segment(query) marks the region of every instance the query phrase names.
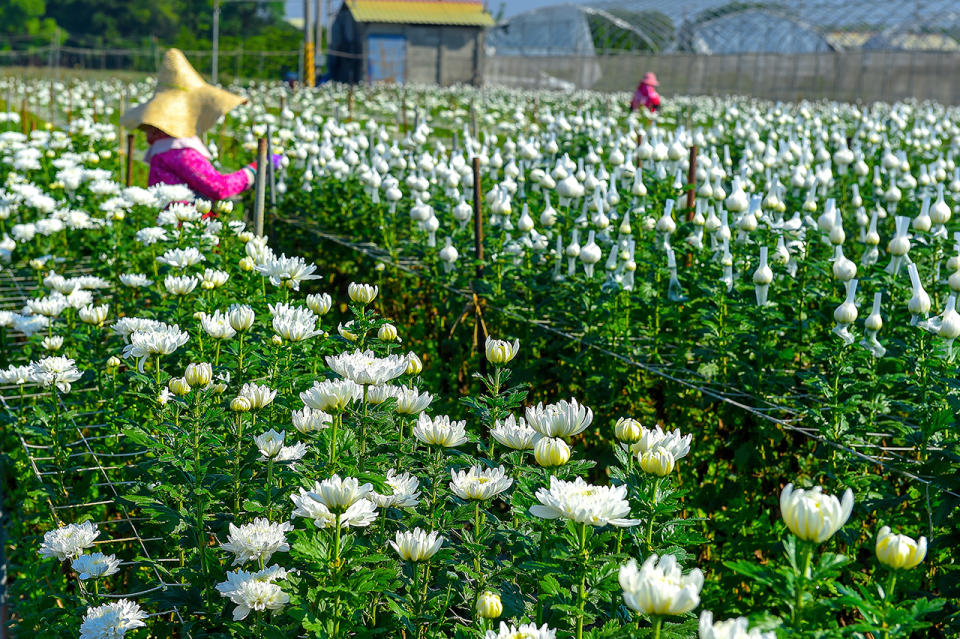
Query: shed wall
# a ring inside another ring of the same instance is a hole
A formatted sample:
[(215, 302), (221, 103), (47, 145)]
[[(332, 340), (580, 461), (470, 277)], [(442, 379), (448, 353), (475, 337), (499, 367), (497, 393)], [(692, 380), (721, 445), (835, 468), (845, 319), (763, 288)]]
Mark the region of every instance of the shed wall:
[(412, 25), (388, 23), (361, 23), (358, 30), (362, 41), (364, 61), (364, 79), (367, 80), (368, 37), (372, 35), (397, 35), (406, 37), (406, 56), (403, 81), (411, 83), (449, 85), (458, 84), (480, 84), (483, 77), (483, 29), (475, 27), (436, 25)]

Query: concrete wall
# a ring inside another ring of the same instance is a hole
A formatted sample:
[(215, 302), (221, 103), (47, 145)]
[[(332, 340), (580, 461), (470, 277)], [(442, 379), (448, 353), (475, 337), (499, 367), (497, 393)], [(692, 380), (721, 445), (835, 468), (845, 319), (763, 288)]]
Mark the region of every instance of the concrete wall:
[(367, 54), (367, 36), (380, 34), (401, 35), (406, 38), (405, 82), (413, 83), (449, 85), (458, 84), (478, 84), (483, 76), (483, 32), (482, 28), (436, 25), (411, 25), (384, 23), (361, 24), (364, 60)]
[(578, 57), (531, 57), (491, 56), (486, 59), (485, 83), (524, 87), (563, 88), (570, 85), (604, 91), (632, 91), (645, 71), (654, 71), (660, 81), (662, 94), (746, 95), (774, 100), (831, 99), (846, 101), (892, 101), (911, 97), (936, 100), (948, 104), (960, 104), (960, 52), (852, 51), (790, 55), (780, 54), (698, 55), (680, 54), (649, 56), (627, 54), (586, 58)]

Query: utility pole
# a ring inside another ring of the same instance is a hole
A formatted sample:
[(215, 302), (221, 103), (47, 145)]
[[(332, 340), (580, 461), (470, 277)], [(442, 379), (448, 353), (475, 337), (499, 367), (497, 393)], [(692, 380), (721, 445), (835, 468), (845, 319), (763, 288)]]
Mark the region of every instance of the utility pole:
[(326, 11), (325, 0), (316, 0), (315, 41), (315, 47), (316, 67), (319, 69), (325, 66), (327, 56), (323, 41), (323, 35)]
[[(307, 87), (315, 87), (314, 43), (314, 36), (312, 26), (312, 20), (313, 0), (304, 0), (304, 23), (303, 27), (304, 41), (303, 85)], [(321, 18), (318, 15), (318, 22)]]

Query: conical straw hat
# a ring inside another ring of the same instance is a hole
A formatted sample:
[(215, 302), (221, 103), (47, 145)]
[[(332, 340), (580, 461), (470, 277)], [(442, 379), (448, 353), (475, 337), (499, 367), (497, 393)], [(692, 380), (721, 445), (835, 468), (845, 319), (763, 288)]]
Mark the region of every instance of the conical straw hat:
[(158, 73), (156, 91), (151, 99), (126, 111), (121, 118), (121, 125), (131, 130), (146, 125), (155, 127), (175, 138), (181, 138), (198, 136), (211, 127), (221, 117), (247, 99), (207, 83), (190, 64), (179, 49), (169, 49), (165, 54)]

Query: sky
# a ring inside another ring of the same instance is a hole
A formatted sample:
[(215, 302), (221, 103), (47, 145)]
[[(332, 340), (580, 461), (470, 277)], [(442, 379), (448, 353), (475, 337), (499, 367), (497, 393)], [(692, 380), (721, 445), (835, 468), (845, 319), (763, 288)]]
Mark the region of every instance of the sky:
[[(487, 5), (489, 10), (495, 14), (498, 10), (501, 2), (505, 5), (505, 14), (507, 17), (539, 7), (560, 4), (572, 1), (576, 4), (575, 0), (487, 0)], [(286, 5), (287, 17), (293, 17), (302, 18), (303, 12), (303, 0), (287, 0)], [(338, 7), (340, 0), (333, 0)], [(323, 0), (326, 3), (332, 0)]]

